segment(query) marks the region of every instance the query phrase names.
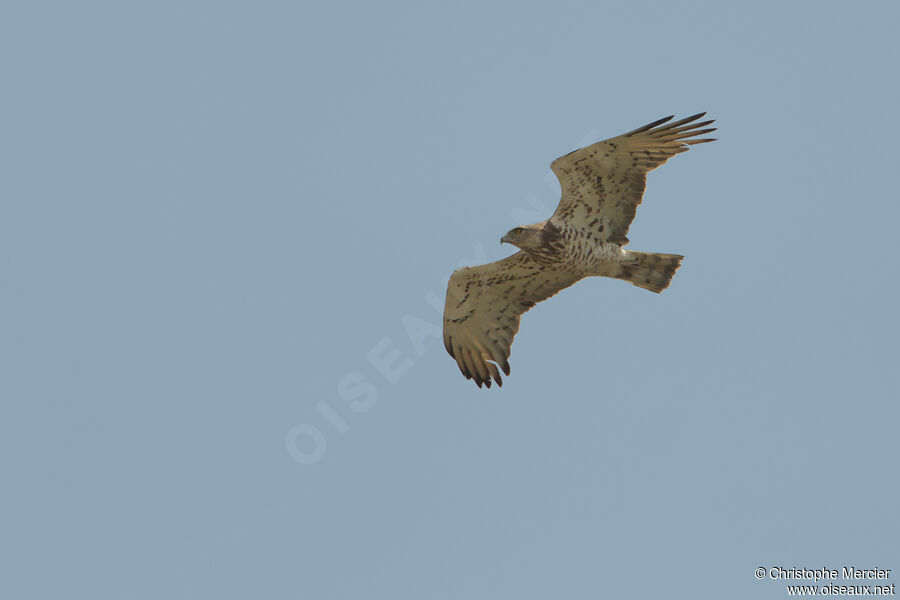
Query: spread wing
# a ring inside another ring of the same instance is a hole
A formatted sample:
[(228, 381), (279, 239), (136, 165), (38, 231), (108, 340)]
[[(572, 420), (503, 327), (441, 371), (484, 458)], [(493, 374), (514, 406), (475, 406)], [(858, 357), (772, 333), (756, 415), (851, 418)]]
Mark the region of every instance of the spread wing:
[(519, 328), (520, 316), (534, 305), (578, 281), (580, 276), (543, 267), (521, 252), (493, 263), (455, 270), (449, 280), (444, 312), (443, 339), (448, 352), (455, 360), (466, 379), (473, 379), (480, 388), (484, 383), (490, 388), (492, 378), (499, 385), (503, 385), (498, 365), (507, 376), (510, 372), (508, 360), (513, 339)]
[(562, 189), (561, 201), (551, 220), (558, 224), (564, 222), (571, 226), (589, 229), (595, 239), (626, 245), (628, 241), (626, 234), (642, 198), (646, 182), (646, 174), (664, 163), (674, 155), (688, 150), (691, 145), (715, 140), (693, 138), (715, 130), (715, 128), (700, 129), (714, 120), (695, 122), (707, 113), (701, 113), (667, 124), (673, 117), (664, 118), (627, 133), (575, 151), (553, 161), (551, 168), (558, 178)]

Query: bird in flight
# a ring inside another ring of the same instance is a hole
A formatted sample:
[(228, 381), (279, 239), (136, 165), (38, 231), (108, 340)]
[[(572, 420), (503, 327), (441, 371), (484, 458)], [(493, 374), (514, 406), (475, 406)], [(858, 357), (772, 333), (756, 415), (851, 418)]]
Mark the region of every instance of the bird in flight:
[(684, 256), (673, 254), (649, 253), (626, 250), (627, 233), (645, 189), (646, 174), (676, 154), (687, 151), (691, 145), (715, 140), (695, 137), (714, 131), (711, 120), (699, 121), (706, 112), (672, 122), (669, 116), (624, 134), (574, 151), (553, 161), (550, 167), (559, 180), (562, 192), (558, 207), (549, 219), (536, 224), (514, 227), (500, 241), (518, 247), (520, 251), (506, 258), (488, 264), (457, 269), (449, 279), (443, 318), (443, 337), (446, 350), (456, 361), (462, 374), (480, 386), (502, 385), (501, 369), (508, 376), (510, 348), (522, 315), (533, 306), (586, 277), (601, 276), (622, 279), (642, 288), (658, 293), (668, 286)]

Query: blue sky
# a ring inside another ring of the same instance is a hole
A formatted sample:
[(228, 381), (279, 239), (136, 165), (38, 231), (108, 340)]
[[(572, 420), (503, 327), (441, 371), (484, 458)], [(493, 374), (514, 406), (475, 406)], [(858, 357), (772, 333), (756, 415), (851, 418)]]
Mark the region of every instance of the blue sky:
[[(10, 598), (313, 598), (784, 597), (786, 582), (753, 577), (757, 566), (900, 569), (897, 465), (900, 376), (897, 369), (900, 208), (897, 201), (898, 9), (896, 3), (488, 3), (48, 3), (6, 3), (0, 13), (3, 124), (0, 136), (0, 458), (3, 476), (0, 594)], [(497, 242), (505, 230), (547, 217), (559, 198), (548, 164), (582, 144), (613, 136), (669, 114), (684, 116), (705, 110), (717, 120), (719, 141), (694, 148), (653, 173), (630, 236), (632, 249), (684, 254), (685, 264), (661, 296), (607, 278), (583, 281), (525, 315), (502, 389), (480, 390), (462, 377), (437, 336), (445, 279), (454, 268), (509, 255)]]

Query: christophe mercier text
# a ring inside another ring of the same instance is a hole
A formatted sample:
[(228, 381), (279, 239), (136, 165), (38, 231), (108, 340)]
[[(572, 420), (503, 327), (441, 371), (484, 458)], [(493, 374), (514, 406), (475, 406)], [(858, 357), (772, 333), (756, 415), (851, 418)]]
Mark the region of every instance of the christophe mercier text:
[(817, 581), (822, 580), (835, 580), (839, 578), (845, 580), (881, 580), (888, 579), (891, 573), (891, 569), (871, 568), (858, 568), (851, 566), (845, 566), (840, 569), (829, 569), (787, 568), (776, 566), (768, 569), (768, 578), (779, 580), (788, 579)]

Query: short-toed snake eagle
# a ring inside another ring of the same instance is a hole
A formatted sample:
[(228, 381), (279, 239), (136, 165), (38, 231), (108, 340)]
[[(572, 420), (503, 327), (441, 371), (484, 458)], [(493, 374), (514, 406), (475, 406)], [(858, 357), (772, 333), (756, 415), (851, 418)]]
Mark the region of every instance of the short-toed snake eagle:
[(550, 167), (559, 179), (562, 191), (560, 203), (552, 216), (544, 222), (513, 228), (500, 239), (521, 248), (519, 252), (496, 262), (456, 270), (449, 280), (444, 312), (443, 336), (446, 349), (455, 360), (464, 376), (479, 385), (502, 384), (500, 369), (508, 376), (510, 348), (520, 322), (520, 316), (535, 304), (586, 277), (603, 276), (626, 280), (635, 285), (659, 293), (668, 286), (683, 257), (675, 254), (644, 253), (623, 249), (629, 240), (626, 235), (644, 191), (647, 173), (694, 144), (713, 141), (694, 137), (716, 130), (707, 127), (713, 120), (697, 122), (705, 112), (670, 123), (672, 115), (627, 133), (572, 152), (553, 161)]

